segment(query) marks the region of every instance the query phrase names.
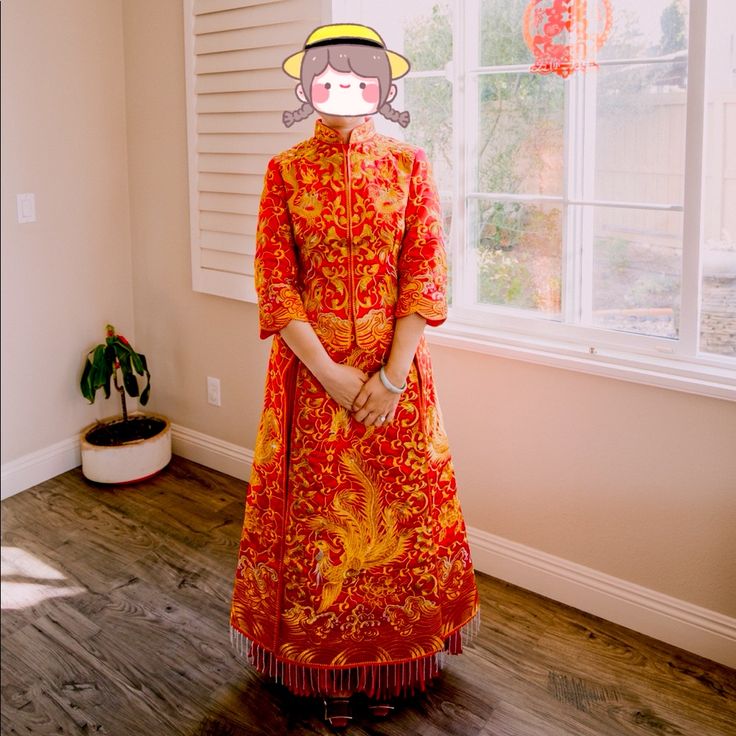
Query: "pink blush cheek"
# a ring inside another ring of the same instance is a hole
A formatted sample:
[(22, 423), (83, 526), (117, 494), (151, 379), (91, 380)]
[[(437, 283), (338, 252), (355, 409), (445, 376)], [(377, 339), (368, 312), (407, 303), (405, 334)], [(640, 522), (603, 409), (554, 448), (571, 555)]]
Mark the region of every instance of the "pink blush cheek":
[(324, 85), (318, 83), (312, 84), (311, 95), (312, 101), (319, 104), (326, 102), (329, 98), (330, 92)]
[(379, 86), (376, 84), (368, 84), (362, 91), (362, 96), (365, 102), (376, 104), (379, 99)]

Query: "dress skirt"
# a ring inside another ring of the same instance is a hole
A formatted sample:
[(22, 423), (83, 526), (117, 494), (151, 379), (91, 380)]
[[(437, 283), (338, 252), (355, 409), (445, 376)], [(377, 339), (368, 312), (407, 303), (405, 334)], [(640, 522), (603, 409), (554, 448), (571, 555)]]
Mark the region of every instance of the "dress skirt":
[[(451, 457), (435, 392), (428, 349), (422, 338), (393, 422), (381, 427), (365, 427), (336, 403), (277, 334), (273, 342), (253, 468), (247, 494), (230, 621), (232, 643), (258, 671), (286, 685), (296, 695), (327, 695), (356, 690), (381, 699), (421, 691), (439, 672), (448, 654), (461, 654), (463, 640), (477, 631), (479, 603), (463, 518), (457, 497)], [(381, 357), (358, 349), (333, 358), (372, 373), (381, 366)]]

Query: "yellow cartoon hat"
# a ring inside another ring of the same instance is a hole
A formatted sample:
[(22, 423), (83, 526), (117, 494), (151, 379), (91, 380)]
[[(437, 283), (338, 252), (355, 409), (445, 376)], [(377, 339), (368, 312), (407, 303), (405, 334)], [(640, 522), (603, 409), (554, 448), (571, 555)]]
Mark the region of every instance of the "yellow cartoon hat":
[(306, 51), (312, 48), (337, 44), (351, 44), (371, 46), (383, 49), (387, 54), (393, 79), (397, 79), (405, 75), (410, 69), (409, 60), (397, 53), (387, 50), (384, 41), (376, 31), (369, 27), (358, 24), (331, 24), (318, 27), (309, 35), (302, 50), (290, 56), (283, 62), (282, 67), (286, 74), (296, 79), (300, 78), (302, 60)]

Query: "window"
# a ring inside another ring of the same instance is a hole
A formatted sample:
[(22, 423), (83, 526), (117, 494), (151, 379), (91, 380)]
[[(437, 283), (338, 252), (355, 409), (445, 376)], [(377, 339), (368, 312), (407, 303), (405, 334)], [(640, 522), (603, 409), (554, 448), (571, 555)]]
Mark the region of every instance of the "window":
[(599, 68), (567, 78), (530, 73), (532, 57), (522, 37), (522, 18), (529, 0), (426, 0), (354, 2), (333, 1), (333, 20), (375, 24), (387, 43), (412, 60), (412, 70), (401, 84), (402, 104), (413, 116), (407, 132), (377, 121), (390, 136), (403, 136), (428, 150), (442, 196), (451, 265), (451, 314), (445, 326), (429, 334), (436, 341), (718, 396), (736, 398), (736, 145), (735, 24), (727, 0), (611, 0), (614, 18), (611, 34), (598, 55)]

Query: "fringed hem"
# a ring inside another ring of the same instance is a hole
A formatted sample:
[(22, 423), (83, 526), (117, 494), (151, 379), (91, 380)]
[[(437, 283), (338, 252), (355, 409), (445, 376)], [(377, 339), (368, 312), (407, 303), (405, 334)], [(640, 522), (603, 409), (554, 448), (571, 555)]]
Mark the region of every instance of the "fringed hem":
[(259, 673), (285, 686), (295, 695), (328, 697), (356, 693), (365, 693), (368, 697), (380, 699), (409, 696), (426, 690), (427, 686), (444, 668), (448, 656), (462, 653), (464, 645), (468, 644), (478, 633), (480, 626), (480, 610), (469, 621), (454, 632), (446, 639), (444, 649), (422, 657), (398, 662), (338, 666), (310, 665), (282, 660), (266, 648), (253, 641), (231, 625), (230, 638), (233, 648)]

